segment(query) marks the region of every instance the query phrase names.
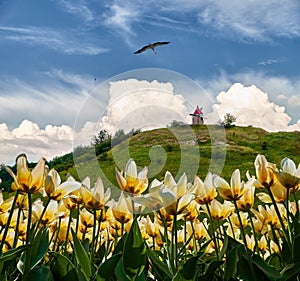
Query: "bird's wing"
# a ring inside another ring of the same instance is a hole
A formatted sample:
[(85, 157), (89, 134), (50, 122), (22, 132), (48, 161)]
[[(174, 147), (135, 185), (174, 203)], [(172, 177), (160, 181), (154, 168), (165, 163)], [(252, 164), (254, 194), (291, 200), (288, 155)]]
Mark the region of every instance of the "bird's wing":
[(140, 49), (133, 53), (136, 54), (141, 53), (147, 50), (148, 48), (149, 50), (149, 45), (145, 45), (147, 46), (144, 46)]
[(154, 47), (168, 44), (171, 42), (169, 41), (166, 41), (162, 42), (157, 42), (153, 43), (153, 45)]

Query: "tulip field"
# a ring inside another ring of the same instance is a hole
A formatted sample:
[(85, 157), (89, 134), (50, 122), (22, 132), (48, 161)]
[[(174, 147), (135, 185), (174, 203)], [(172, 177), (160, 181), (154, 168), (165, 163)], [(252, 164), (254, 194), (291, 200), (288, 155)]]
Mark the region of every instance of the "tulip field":
[(147, 167), (139, 171), (134, 159), (129, 159), (123, 171), (115, 170), (115, 174), (118, 185), (119, 194), (116, 199), (111, 189), (105, 186), (100, 177), (94, 184), (88, 177), (79, 182), (70, 176), (63, 182), (56, 170), (47, 168), (45, 159), (41, 158), (33, 169), (29, 169), (26, 154), (20, 154), (16, 160), (16, 173), (5, 165), (1, 165), (13, 179), (10, 191), (2, 191), (0, 197), (0, 280), (46, 280), (80, 281), (125, 280), (166, 280), (228, 280), (269, 280), (273, 281), (300, 280), (300, 203), (298, 194), (300, 186), (300, 168), (290, 158), (283, 158), (280, 164), (269, 162), (264, 155), (257, 155), (253, 161), (255, 173), (242, 175), (239, 169), (234, 169), (229, 182), (219, 175), (208, 172), (204, 179), (196, 175), (190, 183), (184, 172), (177, 181), (170, 172), (166, 172), (164, 178), (148, 181), (148, 171)]

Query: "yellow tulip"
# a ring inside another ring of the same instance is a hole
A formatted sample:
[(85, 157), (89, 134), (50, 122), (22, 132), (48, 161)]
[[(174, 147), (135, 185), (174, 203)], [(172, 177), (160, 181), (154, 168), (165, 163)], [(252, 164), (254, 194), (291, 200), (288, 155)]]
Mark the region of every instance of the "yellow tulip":
[(278, 171), (274, 171), (275, 174), (280, 183), (285, 187), (292, 190), (290, 192), (294, 192), (298, 190), (300, 186), (300, 164), (299, 164), (297, 169), (296, 167), (295, 162), (288, 158), (284, 158), (281, 162), (281, 169), (278, 173)]
[(148, 169), (149, 168), (145, 167), (138, 173), (137, 172), (137, 167), (135, 162), (133, 159), (129, 159), (127, 163), (125, 168), (125, 172), (119, 172), (117, 168), (116, 169), (116, 178), (119, 185), (122, 190), (132, 194), (140, 194), (144, 192), (147, 188), (148, 186), (148, 181), (147, 177)]
[(99, 177), (94, 187), (95, 188), (90, 188), (90, 186), (83, 185), (80, 187), (80, 191), (82, 198), (84, 204), (87, 209), (92, 210), (98, 210), (103, 209), (105, 205), (109, 199), (111, 193), (110, 188), (107, 188), (105, 194), (104, 192), (104, 188), (103, 183), (100, 177)]
[(195, 176), (194, 183), (194, 187), (193, 191), (195, 195), (195, 201), (199, 204), (203, 205), (210, 202), (218, 195), (215, 187), (213, 184), (213, 175), (209, 172), (206, 177), (203, 183), (199, 176)]
[(253, 184), (253, 180), (251, 180), (244, 184), (245, 191), (243, 195), (237, 200), (237, 205), (239, 210), (245, 211), (249, 210), (253, 207), (255, 198), (254, 193), (255, 195), (255, 188)]
[[(209, 205), (211, 215), (213, 220), (222, 220), (227, 218), (234, 213), (234, 206), (231, 202), (227, 201), (223, 201), (225, 202), (222, 204), (215, 199), (211, 201)], [(201, 207), (207, 214), (209, 213), (207, 209), (206, 205), (201, 206)]]
[(256, 172), (257, 182), (255, 182), (255, 186), (258, 188), (262, 188), (264, 187), (269, 188), (275, 183), (276, 179), (275, 175), (273, 171), (277, 170), (275, 165), (271, 163), (268, 163), (265, 156), (263, 155), (258, 154), (254, 162), (254, 164)]
[(130, 206), (130, 203), (126, 200), (125, 196), (122, 192), (117, 203), (113, 199), (111, 202), (111, 206), (113, 215), (116, 220), (122, 224), (124, 224), (130, 221), (133, 217), (132, 212), (131, 213), (132, 209)]
[(45, 169), (46, 158), (41, 158), (31, 172), (28, 166), (27, 158), (25, 154), (21, 154), (16, 158), (17, 174), (16, 176), (13, 171), (8, 167), (3, 164), (2, 165), (13, 178), (14, 182), (12, 184), (12, 190), (20, 190), (21, 192), (34, 194), (40, 191), (44, 185), (45, 179), (45, 174), (46, 168)]
[(219, 176), (214, 174), (213, 179), (214, 184), (218, 191), (220, 195), (224, 200), (235, 201), (242, 197), (246, 190), (245, 190), (244, 186), (244, 182), (241, 182), (240, 172), (238, 168), (232, 173), (230, 185), (227, 183), (228, 182)]
[(65, 197), (70, 193), (78, 189), (81, 185), (80, 183), (76, 181), (70, 175), (68, 178), (65, 182), (61, 183), (61, 181), (60, 177), (58, 173), (55, 169), (51, 169), (46, 178), (45, 183), (45, 191), (48, 197), (54, 200), (58, 201)]

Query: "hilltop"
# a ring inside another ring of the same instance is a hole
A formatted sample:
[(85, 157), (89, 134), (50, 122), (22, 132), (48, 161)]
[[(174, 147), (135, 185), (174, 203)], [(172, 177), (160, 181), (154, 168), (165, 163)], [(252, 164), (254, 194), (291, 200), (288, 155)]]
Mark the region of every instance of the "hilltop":
[[(115, 175), (115, 167), (124, 168), (129, 158), (133, 158), (140, 169), (148, 165), (150, 181), (155, 178), (161, 180), (168, 169), (177, 179), (184, 172), (188, 175), (189, 182), (193, 180), (195, 173), (204, 179), (208, 171), (218, 174), (228, 180), (235, 169), (239, 168), (243, 179), (245, 179), (245, 174), (248, 169), (252, 176), (255, 172), (253, 163), (257, 154), (264, 154), (269, 161), (280, 167), (280, 161), (285, 157), (291, 158), (297, 165), (300, 161), (300, 132), (268, 132), (262, 129), (249, 126), (247, 127), (234, 126), (224, 129), (216, 125), (183, 125), (174, 127), (158, 129), (137, 133), (118, 143), (106, 143), (96, 156), (95, 147), (77, 147), (73, 153), (69, 153), (63, 156), (52, 159), (49, 163), (50, 168), (56, 168), (64, 179), (68, 173), (78, 179), (90, 175), (92, 184), (100, 175), (106, 185), (116, 184)], [(4, 181), (4, 185), (8, 186), (8, 177), (2, 170), (0, 176)]]

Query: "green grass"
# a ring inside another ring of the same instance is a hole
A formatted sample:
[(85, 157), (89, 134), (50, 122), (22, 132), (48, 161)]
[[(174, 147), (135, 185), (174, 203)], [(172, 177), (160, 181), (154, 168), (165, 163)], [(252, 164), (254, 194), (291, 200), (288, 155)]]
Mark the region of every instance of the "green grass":
[(98, 177), (102, 172), (111, 184), (116, 184), (115, 175), (115, 167), (123, 170), (129, 158), (133, 158), (141, 170), (146, 165), (149, 169), (149, 177), (150, 181), (155, 178), (162, 180), (166, 171), (170, 171), (178, 179), (184, 171), (191, 182), (197, 173), (203, 180), (209, 170), (220, 175), (229, 180), (232, 172), (239, 167), (244, 180), (246, 171), (249, 171), (252, 175), (255, 172), (253, 163), (257, 154), (265, 154), (268, 160), (280, 166), (280, 161), (285, 157), (289, 157), (298, 164), (300, 161), (300, 156), (298, 152), (300, 147), (300, 132), (284, 132), (270, 133), (259, 128), (234, 126), (223, 131), (217, 126), (209, 126), (201, 125), (199, 126), (183, 126), (165, 129), (159, 129), (143, 132), (132, 137), (128, 140), (118, 145), (104, 155), (98, 155), (99, 167), (94, 163), (87, 161), (83, 161), (79, 167), (82, 174), (89, 175), (94, 182), (96, 174)]
[[(49, 163), (50, 167), (58, 169), (63, 179), (69, 174), (73, 175), (76, 179), (82, 180), (85, 176), (90, 176), (92, 184), (100, 176), (106, 186), (117, 185), (115, 177), (115, 166), (120, 170), (124, 168), (129, 158), (133, 158), (140, 169), (147, 165), (149, 170), (148, 174), (150, 182), (155, 178), (162, 180), (166, 171), (170, 171), (177, 180), (185, 171), (191, 183), (196, 173), (203, 181), (208, 171), (216, 173), (229, 180), (233, 171), (239, 167), (242, 176), (246, 181), (245, 174), (248, 170), (252, 176), (255, 172), (253, 163), (257, 154), (264, 154), (269, 161), (280, 167), (280, 161), (285, 157), (291, 158), (297, 165), (300, 161), (300, 132), (282, 132), (270, 133), (262, 129), (249, 126), (245, 127), (234, 126), (223, 130), (219, 126), (209, 125), (188, 125), (170, 128), (157, 129), (140, 133), (117, 145), (107, 152), (101, 154), (96, 157), (94, 148), (79, 147), (76, 152), (76, 165), (73, 164), (72, 153), (61, 157), (57, 157)], [(0, 176), (3, 180), (4, 171), (0, 171)]]

